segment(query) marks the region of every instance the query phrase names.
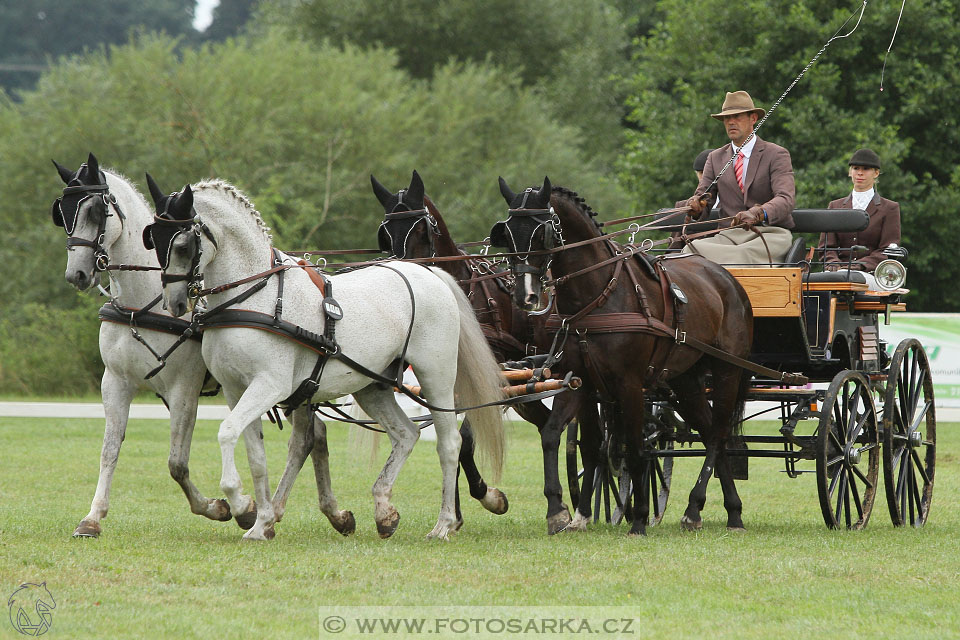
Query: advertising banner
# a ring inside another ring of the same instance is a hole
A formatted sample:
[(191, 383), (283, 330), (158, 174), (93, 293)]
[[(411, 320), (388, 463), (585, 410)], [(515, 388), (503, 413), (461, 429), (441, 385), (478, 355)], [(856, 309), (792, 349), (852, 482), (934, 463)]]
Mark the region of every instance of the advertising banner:
[(960, 408), (960, 314), (943, 314), (900, 313), (891, 314), (891, 325), (880, 325), (879, 330), (880, 338), (887, 343), (887, 352), (892, 353), (901, 340), (908, 338), (916, 338), (922, 343), (929, 359), (931, 368), (931, 375), (934, 383), (935, 405), (939, 407), (949, 407)]

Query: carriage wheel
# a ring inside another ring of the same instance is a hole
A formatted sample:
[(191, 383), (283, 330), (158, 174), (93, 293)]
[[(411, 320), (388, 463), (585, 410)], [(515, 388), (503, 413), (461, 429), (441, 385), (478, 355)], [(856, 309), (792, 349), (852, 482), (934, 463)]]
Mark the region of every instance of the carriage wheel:
[(883, 450), (885, 490), (891, 518), (895, 526), (910, 525), (918, 528), (924, 525), (928, 517), (934, 481), (936, 429), (933, 385), (927, 356), (920, 342), (915, 339), (905, 339), (898, 346), (892, 358), (888, 375), (883, 418), (884, 445)]
[(878, 483), (879, 447), (877, 417), (869, 384), (862, 374), (847, 369), (836, 375), (827, 391), (820, 413), (816, 453), (816, 466), (820, 504), (825, 523), (831, 528), (862, 529), (868, 523)]
[[(664, 451), (672, 451), (674, 447), (674, 438), (680, 421), (672, 409), (664, 404), (657, 403), (647, 407), (648, 420), (644, 427), (643, 472), (643, 482), (650, 499), (650, 511), (647, 526), (655, 526), (662, 521), (669, 497), (674, 458), (671, 456), (661, 457), (655, 454)], [(628, 475), (625, 475), (621, 490), (619, 504), (625, 506), (614, 512), (614, 522), (619, 523), (624, 515), (632, 522), (632, 514), (629, 508), (629, 500), (634, 491)]]

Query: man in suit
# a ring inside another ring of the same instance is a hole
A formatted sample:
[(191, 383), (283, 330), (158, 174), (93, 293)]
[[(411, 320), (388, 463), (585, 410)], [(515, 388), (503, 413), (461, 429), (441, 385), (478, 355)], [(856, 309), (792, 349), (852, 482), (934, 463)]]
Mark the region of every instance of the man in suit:
[(732, 158), (737, 157), (716, 184), (721, 217), (733, 219), (721, 223), (721, 227), (730, 227), (713, 236), (692, 241), (683, 251), (701, 254), (714, 261), (729, 264), (764, 264), (782, 262), (791, 245), (792, 235), (789, 230), (794, 226), (792, 216), (795, 200), (795, 183), (790, 155), (786, 149), (752, 135), (754, 127), (766, 111), (757, 107), (746, 91), (727, 92), (721, 111), (710, 116), (722, 122), (731, 142), (709, 153), (695, 194), (686, 203), (697, 218), (712, 208), (712, 196), (708, 190), (716, 177)]
[[(897, 202), (880, 197), (875, 188), (875, 183), (880, 173), (880, 158), (874, 151), (864, 148), (856, 151), (849, 160), (849, 175), (853, 184), (853, 191), (844, 198), (830, 201), (828, 209), (864, 209), (869, 215), (869, 226), (862, 231), (842, 233), (832, 232), (822, 234), (819, 245), (825, 250), (824, 261), (826, 270), (848, 269), (862, 271), (868, 276), (885, 257), (883, 250), (900, 242), (900, 208)], [(857, 245), (865, 246), (870, 252), (863, 257), (851, 256), (849, 251), (836, 251)], [(868, 284), (875, 285), (875, 281), (867, 277)]]

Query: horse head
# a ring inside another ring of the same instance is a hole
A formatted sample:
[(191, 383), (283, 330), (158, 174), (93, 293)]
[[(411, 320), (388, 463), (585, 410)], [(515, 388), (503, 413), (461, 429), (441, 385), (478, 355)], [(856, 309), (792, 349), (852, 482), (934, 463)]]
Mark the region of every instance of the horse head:
[(78, 171), (71, 171), (55, 161), (53, 163), (65, 185), (62, 195), (54, 201), (51, 212), (54, 224), (65, 229), (67, 236), (66, 248), (68, 252), (65, 279), (79, 290), (85, 290), (97, 282), (96, 274), (107, 265), (107, 248), (121, 236), (122, 220), (118, 215), (115, 224), (110, 224), (110, 219), (115, 217), (110, 213), (110, 205), (117, 202), (109, 192), (105, 174), (100, 169), (96, 157), (90, 152), (87, 162), (80, 165)]
[(490, 246), (505, 249), (511, 254), (509, 261), (517, 282), (513, 295), (515, 303), (524, 310), (533, 310), (539, 304), (551, 258), (550, 251), (561, 243), (558, 222), (551, 206), (552, 186), (547, 176), (540, 187), (530, 187), (519, 193), (514, 193), (501, 176), (499, 180), (501, 193), (509, 207), (507, 219), (496, 223), (490, 233)]
[(418, 172), (414, 169), (409, 187), (394, 193), (385, 187), (371, 174), (371, 182), (374, 193), (384, 208), (384, 220), (379, 227), (377, 236), (380, 250), (399, 259), (433, 257), (436, 253), (435, 237), (439, 234), (437, 222), (424, 205), (424, 185)]
[(212, 242), (212, 236), (195, 214), (192, 188), (187, 184), (181, 191), (164, 194), (150, 174), (146, 174), (147, 183), (155, 205), (155, 214), (153, 223), (144, 227), (143, 242), (145, 248), (155, 250), (162, 270), (163, 300), (164, 307), (175, 317), (182, 316), (193, 307), (202, 279), (202, 267), (201, 234), (205, 233)]

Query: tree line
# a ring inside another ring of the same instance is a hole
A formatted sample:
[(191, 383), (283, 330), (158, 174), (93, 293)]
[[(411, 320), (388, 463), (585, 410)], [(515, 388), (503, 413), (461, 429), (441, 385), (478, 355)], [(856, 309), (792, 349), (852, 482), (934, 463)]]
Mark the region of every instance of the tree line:
[[(371, 172), (391, 189), (405, 185), (417, 168), (457, 240), (481, 240), (505, 211), (495, 183), (500, 174), (515, 185), (538, 184), (544, 176), (578, 191), (606, 220), (668, 206), (693, 191), (692, 161), (699, 151), (726, 143), (721, 126), (710, 118), (728, 90), (745, 89), (767, 110), (855, 8), (821, 0), (807, 3), (749, 1), (736, 7), (716, 0), (665, 0), (641, 7), (625, 0), (550, 0), (467, 2), (463, 0), (262, 0), (214, 36), (201, 40), (185, 31), (192, 1), (168, 0), (150, 5), (177, 18), (131, 12), (126, 25), (112, 24), (101, 41), (65, 22), (47, 39), (51, 65), (29, 87), (10, 83), (0, 101), (0, 191), (5, 238), (0, 247), (0, 392), (15, 393), (43, 388), (52, 360), (63, 364), (77, 392), (97, 389), (100, 365), (95, 340), (97, 296), (76, 293), (63, 281), (63, 231), (49, 223), (49, 206), (62, 187), (49, 159), (77, 167), (89, 151), (142, 186), (145, 170), (171, 189), (208, 177), (226, 178), (252, 197), (282, 249), (373, 247), (381, 215), (368, 185)], [(821, 207), (850, 190), (845, 163), (854, 149), (869, 145), (884, 159), (878, 192), (901, 203), (911, 310), (958, 311), (957, 266), (948, 259), (960, 229), (954, 210), (960, 190), (957, 162), (957, 1), (906, 6), (885, 65), (883, 92), (879, 76), (901, 7), (868, 5), (859, 27), (847, 38), (835, 40), (784, 100), (759, 134), (790, 149), (797, 178), (797, 207)], [(102, 0), (103, 6), (143, 6), (119, 0)], [(0, 60), (14, 59), (4, 37)]]

